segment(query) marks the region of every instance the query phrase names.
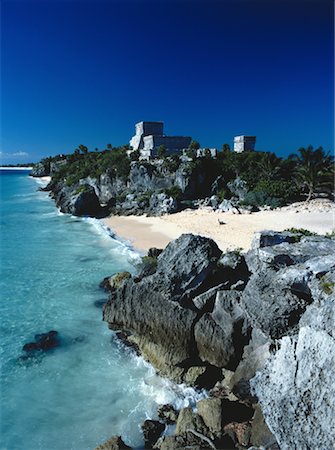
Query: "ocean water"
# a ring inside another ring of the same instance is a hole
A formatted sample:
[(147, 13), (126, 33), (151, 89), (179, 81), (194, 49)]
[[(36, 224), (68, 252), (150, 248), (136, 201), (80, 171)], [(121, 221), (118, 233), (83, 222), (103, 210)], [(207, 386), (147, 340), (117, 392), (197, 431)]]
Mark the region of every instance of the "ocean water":
[[(191, 404), (204, 394), (176, 385), (155, 375), (153, 368), (119, 343), (102, 319), (102, 312), (93, 303), (106, 298), (106, 294), (97, 286), (104, 277), (122, 270), (134, 272), (138, 256), (123, 244), (110, 237), (96, 220), (76, 218), (59, 213), (48, 194), (37, 190), (39, 181), (29, 177), (27, 172), (0, 171), (1, 223), (1, 283), (0, 287), (1, 347), (1, 418), (0, 450), (50, 450), (91, 449), (116, 434), (122, 435), (127, 444), (142, 449), (143, 443), (139, 424), (147, 418), (155, 418), (157, 405), (169, 402), (179, 406)], [(38, 357), (24, 360), (23, 344), (34, 340), (34, 335), (57, 329), (61, 340), (61, 346)]]

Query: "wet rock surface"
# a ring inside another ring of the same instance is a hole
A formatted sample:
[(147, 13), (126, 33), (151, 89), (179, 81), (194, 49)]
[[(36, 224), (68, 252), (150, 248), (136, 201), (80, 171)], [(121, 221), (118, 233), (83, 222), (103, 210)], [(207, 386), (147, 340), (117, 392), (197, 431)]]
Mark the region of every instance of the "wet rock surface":
[(99, 445), (94, 449), (96, 450), (132, 450), (132, 448), (126, 445), (123, 441), (120, 436), (114, 436), (107, 441)]
[(158, 421), (154, 420), (147, 420), (142, 424), (142, 428), (144, 439), (145, 448), (147, 449), (151, 449), (157, 441), (163, 432), (165, 428), (164, 424)]
[(157, 411), (158, 412), (158, 416), (161, 420), (167, 424), (171, 424), (176, 423), (176, 422), (178, 418), (178, 412), (173, 406), (169, 404), (165, 404), (160, 406)]
[(24, 351), (28, 354), (33, 354), (40, 351), (46, 352), (60, 346), (60, 341), (59, 334), (55, 329), (45, 333), (37, 334), (35, 336), (35, 342), (30, 342), (24, 345), (22, 349)]

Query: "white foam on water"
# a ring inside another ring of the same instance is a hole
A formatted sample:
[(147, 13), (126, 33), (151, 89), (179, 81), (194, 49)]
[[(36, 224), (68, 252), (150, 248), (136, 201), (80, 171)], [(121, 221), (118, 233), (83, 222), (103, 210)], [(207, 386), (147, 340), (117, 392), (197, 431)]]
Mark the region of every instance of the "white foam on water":
[(129, 242), (125, 240), (121, 239), (115, 234), (111, 228), (104, 224), (102, 220), (94, 218), (87, 217), (82, 219), (91, 224), (95, 231), (96, 232), (103, 237), (109, 239), (113, 239), (117, 247), (115, 247), (111, 250), (114, 254), (115, 252), (127, 257), (128, 261), (135, 266), (141, 262), (141, 257), (139, 252), (135, 251)]
[[(95, 301), (107, 300), (107, 295), (97, 287), (103, 277), (122, 270), (136, 271), (132, 265), (139, 260), (139, 255), (123, 243), (114, 239), (110, 231), (99, 220), (74, 218), (59, 212), (45, 192), (36, 192), (30, 207), (24, 210), (29, 214), (20, 221), (15, 220), (15, 213), (22, 214), (21, 205), (11, 205), (11, 221), (8, 226), (8, 237), (3, 247), (6, 258), (1, 289), (2, 363), (1, 378), (2, 413), (1, 448), (13, 450), (90, 450), (113, 435), (122, 435), (127, 444), (139, 448), (144, 444), (139, 425), (147, 418), (157, 418), (157, 405), (171, 402), (176, 408), (191, 405), (207, 394), (182, 385), (177, 385), (156, 375), (153, 367), (114, 339), (113, 334), (102, 320), (102, 312), (93, 305)], [(24, 361), (18, 359), (23, 355), (22, 346), (34, 340), (34, 335), (52, 329), (59, 331), (63, 345), (40, 358)], [(33, 185), (26, 181), (28, 187)]]
[(43, 177), (29, 177), (33, 180), (38, 184), (43, 187), (46, 187), (49, 183), (51, 181), (51, 177), (50, 176), (47, 176)]

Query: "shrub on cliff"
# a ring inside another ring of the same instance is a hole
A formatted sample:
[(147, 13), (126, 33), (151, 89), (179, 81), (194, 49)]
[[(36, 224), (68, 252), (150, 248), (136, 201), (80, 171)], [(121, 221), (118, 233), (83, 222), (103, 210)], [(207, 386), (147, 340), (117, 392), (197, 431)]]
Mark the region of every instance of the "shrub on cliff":
[(182, 197), (183, 196), (182, 191), (178, 186), (174, 185), (172, 187), (165, 189), (164, 193), (168, 196), (171, 197), (176, 200), (180, 200)]
[(164, 158), (163, 167), (171, 173), (172, 173), (176, 172), (179, 167), (181, 163), (181, 161), (180, 157), (176, 154), (173, 154)]
[(123, 148), (114, 148), (111, 150), (107, 150), (100, 152), (79, 154), (78, 152), (67, 156), (67, 161), (53, 177), (53, 181), (57, 182), (64, 179), (69, 187), (79, 182), (79, 180), (89, 177), (93, 178), (97, 178), (108, 170), (111, 175), (125, 180), (128, 178), (130, 167), (130, 161), (126, 153)]

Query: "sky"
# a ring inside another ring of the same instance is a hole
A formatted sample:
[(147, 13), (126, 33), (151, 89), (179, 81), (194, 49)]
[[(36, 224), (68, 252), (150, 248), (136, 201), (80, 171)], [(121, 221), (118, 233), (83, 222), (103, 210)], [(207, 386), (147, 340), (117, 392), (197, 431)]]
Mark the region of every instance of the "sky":
[(1, 0), (1, 160), (5, 164), (34, 162), (46, 156), (71, 152), (80, 144), (103, 150), (108, 142), (115, 146), (126, 144), (134, 133), (134, 123), (144, 120), (164, 122), (166, 135), (190, 135), (203, 146), (221, 148), (224, 143), (232, 145), (234, 135), (257, 135), (256, 150), (271, 151), (283, 157), (309, 145), (322, 146), (328, 151), (334, 150), (334, 22), (333, 0), (72, 0)]

